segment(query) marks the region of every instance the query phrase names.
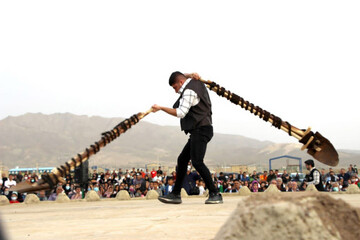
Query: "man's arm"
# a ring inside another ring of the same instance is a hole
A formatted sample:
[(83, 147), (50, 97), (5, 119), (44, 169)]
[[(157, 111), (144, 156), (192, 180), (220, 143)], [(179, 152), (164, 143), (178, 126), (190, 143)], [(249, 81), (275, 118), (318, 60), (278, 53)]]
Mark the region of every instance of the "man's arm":
[(155, 104), (155, 105), (152, 106), (152, 110), (154, 113), (160, 110), (161, 110), (169, 114), (170, 115), (177, 117), (177, 114), (176, 109), (172, 108), (164, 107), (165, 106), (160, 106)]
[(175, 109), (173, 108), (169, 108), (157, 105), (156, 104), (152, 106), (153, 112), (157, 112), (157, 111), (161, 110), (173, 116), (180, 118), (184, 118), (189, 111), (191, 107), (196, 105), (199, 103), (200, 99), (194, 91), (189, 89), (186, 89), (181, 99), (180, 100), (179, 107)]

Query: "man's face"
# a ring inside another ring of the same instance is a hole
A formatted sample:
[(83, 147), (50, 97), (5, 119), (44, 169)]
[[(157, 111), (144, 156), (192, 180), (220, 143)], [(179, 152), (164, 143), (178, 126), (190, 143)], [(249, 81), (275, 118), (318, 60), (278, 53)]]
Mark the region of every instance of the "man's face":
[(305, 164), (307, 170), (311, 170), (311, 165)]
[(186, 79), (184, 77), (180, 76), (178, 76), (175, 82), (172, 86), (172, 87), (175, 91), (177, 94), (184, 83)]
[(78, 193), (79, 195), (81, 188), (76, 188), (76, 193)]

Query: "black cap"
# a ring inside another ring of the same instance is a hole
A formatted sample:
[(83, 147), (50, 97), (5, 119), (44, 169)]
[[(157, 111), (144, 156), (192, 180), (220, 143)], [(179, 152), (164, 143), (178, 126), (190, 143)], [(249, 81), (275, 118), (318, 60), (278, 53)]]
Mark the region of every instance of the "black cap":
[(310, 165), (314, 167), (314, 161), (310, 159), (309, 159), (305, 161), (305, 164)]

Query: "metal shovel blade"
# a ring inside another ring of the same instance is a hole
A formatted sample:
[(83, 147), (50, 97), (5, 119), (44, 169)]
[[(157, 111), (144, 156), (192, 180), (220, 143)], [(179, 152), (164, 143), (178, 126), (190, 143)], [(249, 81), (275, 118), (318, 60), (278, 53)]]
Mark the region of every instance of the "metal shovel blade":
[(308, 135), (304, 136), (305, 137), (299, 141), (303, 143), (304, 143), (303, 139), (308, 139), (308, 138), (311, 134), (314, 138), (314, 139), (309, 145), (307, 148), (308, 149), (307, 153), (320, 162), (330, 166), (337, 166), (339, 162), (339, 158), (338, 154), (336, 150), (329, 140), (324, 137), (318, 132), (317, 131), (314, 135), (311, 131)]

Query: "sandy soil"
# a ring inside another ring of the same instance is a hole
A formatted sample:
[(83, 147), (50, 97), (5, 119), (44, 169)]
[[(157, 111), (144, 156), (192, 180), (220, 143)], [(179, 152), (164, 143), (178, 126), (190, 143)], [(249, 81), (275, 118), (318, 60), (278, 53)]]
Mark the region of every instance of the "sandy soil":
[[(239, 201), (243, 201), (247, 197), (235, 196), (224, 196), (224, 204), (214, 205), (204, 205), (205, 198), (183, 198), (182, 205), (169, 205), (163, 204), (156, 200), (133, 200), (127, 201), (105, 200), (94, 202), (50, 203), (46, 202), (38, 204), (14, 204), (0, 207), (0, 212), (3, 226), (8, 235), (9, 239), (88, 239), (172, 239), (212, 239), (231, 214)], [(331, 194), (332, 197), (341, 199), (356, 207), (360, 207), (360, 194)], [(298, 194), (296, 193), (281, 193), (285, 194)]]

